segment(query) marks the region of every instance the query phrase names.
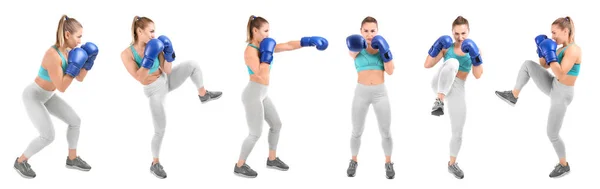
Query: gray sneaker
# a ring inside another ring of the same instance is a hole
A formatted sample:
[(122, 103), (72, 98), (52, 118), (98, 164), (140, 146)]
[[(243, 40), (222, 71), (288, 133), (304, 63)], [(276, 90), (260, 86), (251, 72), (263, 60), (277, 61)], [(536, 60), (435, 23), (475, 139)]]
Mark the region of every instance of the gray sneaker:
[(240, 167), (238, 167), (237, 164), (235, 164), (234, 169), (234, 174), (242, 177), (253, 178), (257, 177), (257, 172), (253, 170), (250, 166), (244, 163), (245, 164)]
[(514, 107), (517, 102), (518, 98), (515, 98), (512, 92), (513, 91), (495, 91), (495, 94), (501, 99), (506, 102), (510, 105)]
[(155, 164), (151, 164), (150, 171), (152, 174), (158, 178), (163, 179), (165, 179), (167, 176), (166, 172), (165, 172), (163, 167), (159, 162)]
[(287, 165), (277, 157), (275, 159), (271, 161), (272, 160), (267, 159), (267, 168), (278, 169), (276, 170), (287, 171), (289, 168), (289, 166)]
[(435, 116), (439, 116), (444, 115), (444, 104), (438, 97), (434, 103), (434, 107), (433, 105), (431, 114)]
[(84, 160), (82, 160), (78, 155), (75, 159), (71, 160), (67, 157), (66, 163), (66, 167), (71, 169), (75, 169), (83, 171), (89, 171), (91, 168), (90, 164), (89, 166)]
[(395, 175), (395, 172), (393, 167), (393, 163), (389, 162), (391, 163), (387, 163), (385, 164), (386, 174), (386, 178), (389, 179), (394, 179)]
[(357, 162), (353, 160), (351, 160), (348, 167), (347, 172), (347, 176), (350, 177), (354, 177), (356, 174), (357, 166)]
[(453, 165), (449, 165), (448, 167), (448, 171), (454, 176), (459, 179), (463, 179), (464, 178), (464, 174), (462, 170), (459, 168), (458, 163), (454, 163)]
[(556, 165), (554, 169), (549, 175), (550, 178), (559, 178), (566, 175), (570, 172), (570, 167), (568, 163), (567, 164), (566, 166), (562, 166), (560, 163)]
[(203, 104), (212, 100), (214, 100), (218, 99), (222, 96), (222, 92), (218, 91), (209, 91), (207, 90), (204, 96), (202, 96), (198, 95), (200, 99)]
[(36, 174), (32, 169), (30, 165), (27, 161), (23, 161), (22, 163), (18, 163), (18, 158), (17, 158), (14, 163), (14, 169), (24, 178), (26, 178), (31, 179), (36, 177)]

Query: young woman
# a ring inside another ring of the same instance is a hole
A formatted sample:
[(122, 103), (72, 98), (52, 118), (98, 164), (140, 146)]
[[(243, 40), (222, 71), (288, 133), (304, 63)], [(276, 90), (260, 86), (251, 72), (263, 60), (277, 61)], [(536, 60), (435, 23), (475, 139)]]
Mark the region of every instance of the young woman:
[[(567, 108), (573, 100), (574, 94), (574, 86), (579, 74), (581, 59), (581, 48), (576, 44), (574, 39), (575, 31), (573, 21), (569, 16), (556, 19), (551, 25), (552, 39), (542, 34), (535, 38), (539, 60), (539, 64), (529, 60), (525, 61), (522, 65), (517, 77), (517, 80), (513, 90), (505, 91), (496, 91), (495, 94), (510, 105), (515, 106), (521, 91), (531, 78), (540, 90), (551, 99), (550, 111), (547, 122), (547, 134), (554, 148), (559, 159), (559, 163), (554, 168), (548, 177), (555, 178), (563, 176), (570, 172), (570, 167), (566, 159), (566, 153), (565, 146), (559, 134)], [(547, 71), (548, 67), (553, 72), (554, 76)], [(563, 46), (557, 49), (557, 43)]]
[(464, 174), (456, 162), (456, 158), (460, 149), (462, 142), (462, 133), (466, 119), (466, 110), (465, 83), (470, 70), (476, 79), (480, 78), (483, 72), (482, 59), (478, 48), (474, 41), (468, 38), (470, 30), (468, 20), (459, 15), (452, 24), (452, 30), (455, 43), (450, 36), (446, 35), (439, 37), (434, 43), (428, 52), (424, 65), (425, 68), (432, 68), (444, 57), (444, 61), (442, 65), (434, 76), (432, 82), (432, 88), (437, 97), (432, 110), (432, 115), (439, 116), (444, 115), (444, 101), (448, 102), (448, 107), (452, 131), (452, 135), (450, 143), (450, 160), (448, 163), (448, 171), (459, 179), (464, 179)]
[(83, 27), (76, 19), (63, 15), (59, 22), (57, 31), (55, 44), (46, 51), (36, 78), (33, 83), (27, 86), (23, 93), (23, 100), (29, 117), (38, 131), (40, 135), (32, 140), (21, 156), (16, 159), (14, 163), (14, 168), (19, 174), (25, 178), (35, 178), (36, 174), (27, 160), (40, 151), (52, 142), (55, 138), (55, 131), (50, 115), (53, 115), (68, 124), (67, 134), (68, 150), (68, 155), (66, 162), (66, 167), (85, 171), (89, 171), (91, 166), (78, 156), (76, 151), (80, 132), (80, 118), (70, 105), (54, 92), (57, 90), (64, 93), (71, 84), (74, 78), (81, 83), (93, 65), (98, 52), (98, 47), (94, 44), (90, 42), (86, 43), (80, 47), (75, 47), (80, 44), (83, 31)]
[(347, 171), (347, 177), (355, 177), (357, 166), (357, 157), (361, 142), (361, 137), (364, 130), (365, 120), (370, 106), (373, 105), (376, 116), (378, 120), (379, 126), (385, 158), (385, 162), (386, 178), (391, 179), (395, 178), (395, 173), (391, 159), (393, 144), (390, 128), (391, 124), (391, 110), (386, 88), (384, 82), (384, 72), (392, 76), (394, 69), (394, 64), (392, 54), (386, 41), (381, 35), (378, 35), (378, 24), (376, 19), (372, 17), (367, 17), (362, 21), (360, 30), (361, 35), (355, 34), (347, 37), (347, 44), (350, 56), (354, 59), (354, 64), (358, 74), (358, 80), (352, 105), (352, 117), (353, 129), (350, 143), (352, 156)]
[(132, 25), (132, 34), (133, 40), (130, 46), (121, 52), (121, 58), (125, 67), (132, 77), (138, 81), (143, 85), (145, 94), (149, 100), (150, 109), (152, 113), (155, 133), (152, 139), (151, 146), (153, 161), (150, 168), (151, 173), (160, 178), (166, 178), (167, 175), (159, 161), (159, 153), (166, 126), (166, 113), (163, 104), (166, 97), (167, 93), (174, 90), (183, 84), (186, 79), (190, 78), (198, 90), (198, 96), (202, 104), (203, 103), (220, 98), (223, 93), (218, 91), (209, 91), (205, 89), (201, 70), (198, 63), (194, 61), (185, 61), (174, 67), (172, 65), (175, 60), (175, 54), (172, 42), (164, 35), (155, 38), (155, 26), (153, 21), (146, 17), (141, 17), (135, 16)]
[(269, 147), (269, 155), (266, 163), (268, 168), (272, 168), (285, 171), (290, 168), (276, 156), (276, 150), (280, 131), (282, 124), (275, 108), (274, 104), (267, 95), (267, 91), (270, 79), (269, 76), (274, 53), (296, 50), (302, 47), (315, 46), (319, 50), (325, 50), (328, 46), (328, 41), (324, 38), (316, 36), (310, 37), (304, 37), (297, 41), (291, 41), (284, 43), (276, 44), (275, 40), (269, 37), (269, 22), (263, 17), (250, 16), (247, 27), (247, 41), (248, 45), (245, 50), (244, 55), (245, 63), (249, 73), (249, 82), (242, 95), (242, 99), (245, 109), (247, 122), (249, 129), (249, 134), (243, 142), (238, 162), (234, 165), (234, 174), (245, 177), (253, 178), (257, 176), (257, 172), (253, 170), (250, 166), (246, 164), (246, 160), (262, 133), (263, 119), (268, 123), (270, 127), (268, 139)]

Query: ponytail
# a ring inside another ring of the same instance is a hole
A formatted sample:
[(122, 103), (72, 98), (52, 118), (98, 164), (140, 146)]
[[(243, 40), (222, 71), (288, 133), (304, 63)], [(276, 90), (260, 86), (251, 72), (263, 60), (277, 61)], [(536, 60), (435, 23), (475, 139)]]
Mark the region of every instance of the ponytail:
[(56, 34), (56, 38), (55, 45), (56, 47), (60, 47), (63, 46), (64, 42), (64, 24), (66, 19), (68, 19), (69, 18), (65, 15), (62, 15), (60, 20), (59, 21), (59, 22)]
[(568, 16), (564, 18), (568, 20), (570, 26), (569, 39), (571, 43), (575, 42), (575, 28), (573, 20)]

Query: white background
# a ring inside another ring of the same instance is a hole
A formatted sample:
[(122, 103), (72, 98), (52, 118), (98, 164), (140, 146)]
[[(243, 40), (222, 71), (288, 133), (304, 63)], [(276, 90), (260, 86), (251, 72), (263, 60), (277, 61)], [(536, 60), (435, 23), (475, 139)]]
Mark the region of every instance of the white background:
[[(597, 118), (597, 62), (595, 58), (599, 16), (588, 1), (516, 1), (512, 2), (452, 1), (316, 1), (205, 1), (193, 6), (190, 1), (124, 1), (112, 2), (55, 0), (51, 1), (7, 1), (0, 13), (2, 43), (0, 50), (3, 60), (0, 134), (0, 188), (85, 188), (128, 187), (161, 188), (176, 186), (190, 188), (272, 188), (303, 187), (370, 188), (545, 188), (598, 187), (600, 130)], [(83, 40), (96, 43), (101, 51), (84, 83), (73, 82), (66, 93), (57, 93), (71, 105), (82, 119), (79, 153), (93, 168), (89, 173), (64, 168), (67, 153), (66, 124), (53, 117), (57, 140), (29, 160), (38, 175), (34, 180), (22, 179), (12, 168), (14, 160), (38, 133), (27, 116), (21, 97), (24, 88), (34, 80), (44, 53), (54, 42), (57, 24), (62, 13), (77, 19), (84, 25)], [(153, 131), (148, 102), (141, 85), (128, 75), (120, 59), (120, 53), (131, 42), (131, 23), (135, 15), (147, 16), (155, 21), (157, 35), (165, 34), (172, 40), (178, 56), (176, 62), (192, 59), (201, 62), (206, 89), (224, 91), (222, 99), (201, 105), (190, 80), (167, 97), (167, 129), (161, 152), (161, 160), (169, 177), (163, 181), (149, 174), (151, 159), (150, 143)], [(557, 17), (572, 16), (576, 27), (576, 41), (583, 50), (583, 61), (574, 99), (568, 111), (560, 134), (565, 142), (572, 173), (560, 179), (549, 179), (548, 175), (558, 160), (545, 132), (550, 100), (531, 82), (524, 88), (517, 107), (510, 107), (494, 95), (494, 90), (511, 90), (523, 60), (536, 59), (534, 37), (539, 34), (551, 35), (550, 25)], [(259, 174), (256, 179), (234, 177), (233, 167), (238, 158), (242, 142), (248, 133), (241, 94), (248, 81), (247, 69), (243, 61), (247, 20), (252, 14), (266, 17), (271, 25), (271, 37), (280, 42), (298, 40), (304, 36), (323, 36), (331, 43), (326, 51), (307, 48), (275, 55), (269, 92), (283, 123), (278, 154), (291, 168), (287, 173), (266, 169), (268, 127), (265, 122), (263, 134), (247, 161)], [(379, 22), (380, 33), (390, 44), (396, 66), (394, 75), (385, 77), (392, 110), (393, 159), (397, 177), (393, 180), (385, 179), (383, 150), (373, 110), (369, 111), (360, 152), (357, 176), (349, 179), (345, 173), (350, 157), (351, 105), (357, 78), (352, 60), (348, 57), (345, 39), (348, 35), (359, 33), (360, 23), (365, 16), (374, 16)], [(458, 181), (447, 172), (450, 131), (449, 116), (435, 117), (429, 114), (435, 98), (430, 88), (431, 76), (439, 68), (424, 69), (423, 64), (430, 46), (441, 35), (451, 35), (451, 22), (461, 14), (471, 23), (471, 37), (483, 52), (484, 74), (478, 81), (470, 74), (466, 86), (468, 116), (458, 161), (466, 176)]]

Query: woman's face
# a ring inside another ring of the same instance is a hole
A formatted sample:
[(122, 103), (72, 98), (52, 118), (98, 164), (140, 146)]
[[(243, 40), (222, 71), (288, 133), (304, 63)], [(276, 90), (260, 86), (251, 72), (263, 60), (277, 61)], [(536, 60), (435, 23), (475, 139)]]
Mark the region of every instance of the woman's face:
[(464, 24), (460, 25), (455, 25), (452, 29), (452, 31), (454, 39), (455, 40), (457, 45), (460, 46), (464, 40), (468, 38), (469, 33), (469, 29), (468, 25)]
[(138, 28), (138, 40), (144, 43), (144, 44), (148, 43), (151, 39), (155, 38), (155, 28), (154, 23), (148, 23), (144, 29)]
[(366, 22), (368, 23), (364, 23), (361, 28), (361, 34), (365, 39), (367, 42), (367, 44), (371, 44), (371, 42), (374, 36), (376, 36), (378, 32), (377, 24), (372, 22)]

